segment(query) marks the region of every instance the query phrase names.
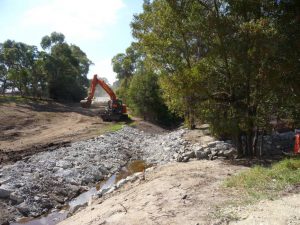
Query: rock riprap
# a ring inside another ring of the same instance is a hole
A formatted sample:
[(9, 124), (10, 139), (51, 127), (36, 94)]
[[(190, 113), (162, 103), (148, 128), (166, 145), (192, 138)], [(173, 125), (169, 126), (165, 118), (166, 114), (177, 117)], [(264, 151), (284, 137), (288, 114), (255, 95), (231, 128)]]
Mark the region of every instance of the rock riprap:
[(213, 141), (203, 145), (196, 143), (198, 144), (192, 144), (185, 148), (183, 153), (177, 155), (177, 158), (176, 156), (178, 162), (186, 162), (190, 160), (188, 159), (195, 158), (199, 160), (204, 159), (213, 160), (218, 158), (221, 159), (229, 159), (234, 157), (237, 153), (237, 151), (230, 142), (218, 141)]
[(120, 131), (105, 134), (95, 138), (85, 141), (79, 141), (72, 144), (68, 147), (64, 147), (53, 151), (42, 152), (19, 161), (13, 164), (0, 167), (0, 201), (8, 207), (14, 207), (16, 214), (12, 218), (19, 216), (37, 216), (42, 214), (55, 207), (59, 208), (66, 202), (96, 183), (110, 176), (115, 173), (128, 163), (132, 159), (141, 159), (145, 160), (149, 163), (161, 164), (175, 160), (174, 153), (183, 152), (187, 143), (183, 140), (182, 136), (186, 130), (182, 129), (163, 134), (150, 134), (131, 127), (125, 126)]

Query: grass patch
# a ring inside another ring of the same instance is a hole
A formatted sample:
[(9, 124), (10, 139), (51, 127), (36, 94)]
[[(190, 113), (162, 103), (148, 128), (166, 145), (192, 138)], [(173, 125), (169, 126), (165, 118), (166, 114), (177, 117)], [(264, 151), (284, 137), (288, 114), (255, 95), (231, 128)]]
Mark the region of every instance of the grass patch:
[(273, 198), (279, 196), (280, 192), (290, 186), (300, 183), (300, 158), (296, 158), (292, 159), (286, 159), (277, 163), (273, 164), (270, 168), (260, 167), (262, 166), (257, 166), (230, 178), (225, 181), (225, 186), (230, 187), (235, 187), (246, 191), (249, 195), (255, 199)]
[(132, 120), (128, 120), (130, 121), (122, 122), (118, 122), (109, 124), (109, 125), (102, 129), (97, 132), (97, 135), (101, 135), (105, 133), (114, 132), (115, 132), (122, 129), (125, 125), (134, 127), (135, 126), (135, 122)]
[(125, 124), (124, 122), (119, 122), (115, 124), (113, 124), (108, 126), (106, 132), (115, 132), (122, 129)]

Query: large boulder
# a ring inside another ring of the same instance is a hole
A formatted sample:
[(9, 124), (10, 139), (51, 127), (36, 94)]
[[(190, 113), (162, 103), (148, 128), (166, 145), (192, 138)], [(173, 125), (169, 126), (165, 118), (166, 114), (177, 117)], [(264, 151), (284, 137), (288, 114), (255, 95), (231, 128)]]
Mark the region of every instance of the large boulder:
[(199, 151), (195, 151), (196, 158), (199, 160), (208, 158), (208, 154), (210, 154), (206, 151), (198, 150)]
[(1, 185), (0, 188), (0, 198), (9, 198), (10, 195), (13, 191), (12, 187), (8, 185), (4, 184), (5, 185)]

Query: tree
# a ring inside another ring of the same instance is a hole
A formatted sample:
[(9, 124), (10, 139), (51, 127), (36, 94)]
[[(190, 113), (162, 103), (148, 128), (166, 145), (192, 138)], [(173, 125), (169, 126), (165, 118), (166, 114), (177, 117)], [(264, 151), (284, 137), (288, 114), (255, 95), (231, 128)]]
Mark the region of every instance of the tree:
[(163, 122), (167, 123), (168, 122), (165, 117), (167, 109), (162, 100), (157, 76), (151, 71), (144, 71), (144, 73), (135, 74), (133, 77), (128, 90), (128, 95), (129, 103), (131, 108), (135, 114), (143, 116), (145, 120), (148, 120), (158, 122)]
[(269, 129), (271, 118), (275, 116), (280, 117), (297, 119), (299, 100), (298, 76), (299, 70), (299, 33), (299, 3), (295, 1), (251, 1), (215, 0), (211, 1), (197, 0), (189, 1), (155, 0), (144, 2), (144, 12), (135, 16), (131, 26), (138, 45), (143, 49), (144, 53), (154, 66), (154, 72), (158, 74), (165, 101), (169, 108), (175, 112), (184, 116), (190, 128), (194, 125), (194, 118), (211, 123), (214, 133), (225, 138), (230, 137), (234, 139), (240, 154), (251, 155), (256, 154), (255, 148), (258, 132)]
[(42, 38), (41, 44), (44, 49), (48, 49), (49, 53), (45, 59), (45, 69), (47, 73), (49, 81), (49, 94), (51, 98), (57, 99), (78, 101), (83, 98), (86, 94), (86, 90), (88, 87), (88, 83), (87, 74), (89, 70), (89, 67), (92, 63), (87, 57), (85, 53), (76, 45), (69, 45), (64, 42), (64, 35), (54, 32), (50, 36), (46, 36)]
[(33, 66), (38, 56), (38, 52), (36, 46), (30, 46), (24, 43), (7, 40), (1, 45), (0, 58), (2, 70), (3, 87), (2, 91), (5, 92), (6, 87), (8, 79), (12, 83), (9, 85), (13, 88), (17, 88), (21, 95), (25, 94), (26, 95), (30, 94), (31, 85), (36, 76), (33, 72)]

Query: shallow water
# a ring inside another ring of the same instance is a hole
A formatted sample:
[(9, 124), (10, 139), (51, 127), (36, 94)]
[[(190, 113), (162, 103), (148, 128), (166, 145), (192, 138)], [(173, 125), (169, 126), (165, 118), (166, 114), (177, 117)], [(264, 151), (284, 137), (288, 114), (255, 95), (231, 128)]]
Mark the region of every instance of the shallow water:
[(125, 167), (120, 170), (117, 174), (112, 175), (109, 179), (104, 182), (99, 182), (92, 188), (85, 192), (84, 192), (69, 202), (62, 210), (58, 211), (51, 212), (37, 218), (24, 217), (14, 223), (11, 223), (11, 225), (54, 225), (67, 218), (68, 213), (75, 207), (83, 205), (89, 202), (94, 194), (101, 189), (107, 189), (111, 187), (120, 180), (125, 178), (137, 172), (142, 172), (147, 168), (151, 166), (146, 164), (144, 160), (136, 160), (131, 162)]

